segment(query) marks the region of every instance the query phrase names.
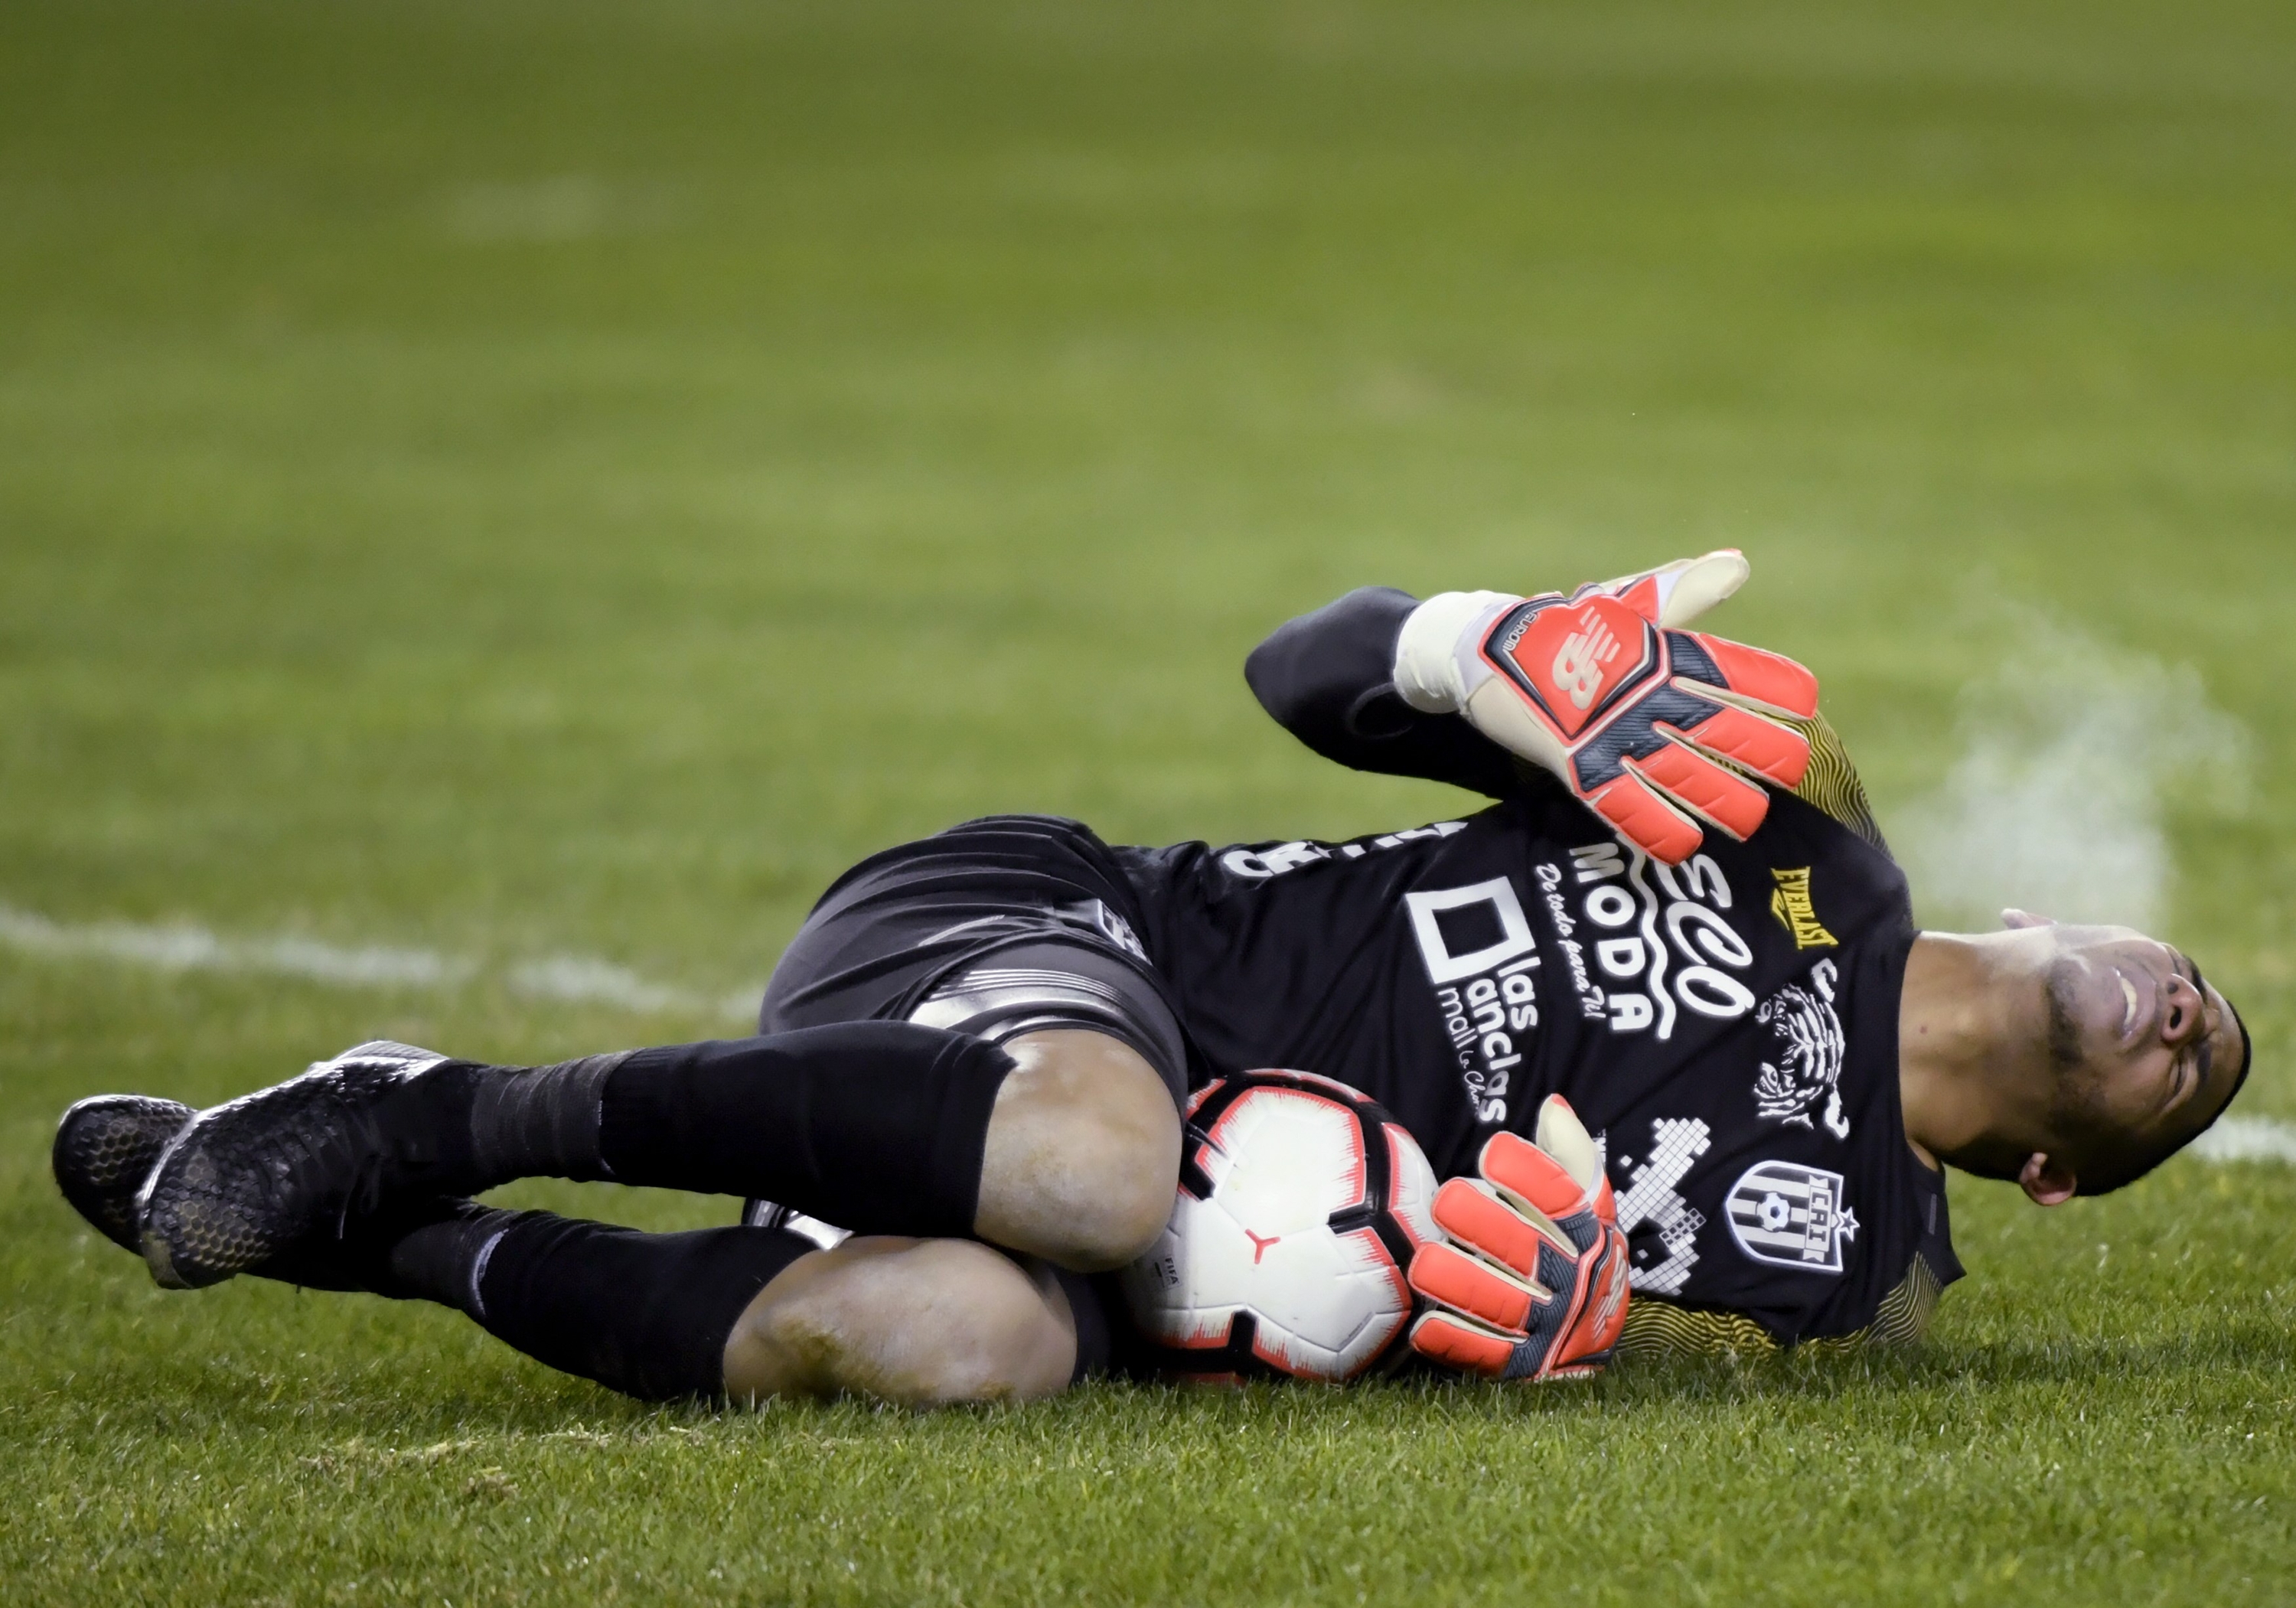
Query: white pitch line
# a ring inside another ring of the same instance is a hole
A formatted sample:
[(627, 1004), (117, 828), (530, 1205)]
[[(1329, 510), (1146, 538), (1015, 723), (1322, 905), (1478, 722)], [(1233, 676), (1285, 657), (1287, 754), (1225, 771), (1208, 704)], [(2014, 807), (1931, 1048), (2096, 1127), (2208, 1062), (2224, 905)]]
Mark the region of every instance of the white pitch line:
[(2218, 1163), (2261, 1160), (2296, 1166), (2296, 1123), (2267, 1117), (2225, 1116), (2190, 1145), (2193, 1153), (2206, 1161)]
[(562, 955), (513, 965), (505, 979), (513, 991), (534, 997), (610, 1004), (642, 1013), (692, 1007), (696, 1001), (684, 990), (650, 981), (621, 965), (592, 957)]
[[(299, 936), (228, 938), (193, 923), (61, 923), (37, 914), (0, 904), (0, 946), (49, 957), (95, 959), (168, 972), (207, 971), (289, 977), (343, 987), (374, 989), (448, 989), (466, 984), (489, 970), (474, 960), (426, 950), (383, 947), (343, 947)], [(509, 991), (529, 997), (603, 1005), (644, 1013), (685, 1012), (718, 1014), (734, 1021), (755, 1016), (757, 991), (742, 991), (717, 1001), (688, 989), (652, 981), (620, 965), (599, 958), (562, 955), (509, 965), (499, 973)]]
[(641, 1013), (675, 1012), (715, 1013), (732, 1020), (754, 1021), (762, 987), (739, 990), (715, 1001), (686, 989), (650, 980), (625, 967), (594, 957), (562, 955), (512, 965), (504, 975), (510, 990), (527, 997), (612, 1005)]
[(109, 922), (71, 925), (0, 905), (0, 942), (20, 950), (50, 956), (107, 959), (172, 972), (203, 970), (270, 973), (355, 987), (436, 987), (463, 981), (478, 969), (472, 964), (426, 951), (373, 947), (349, 948), (293, 936), (234, 940), (192, 924), (144, 925)]

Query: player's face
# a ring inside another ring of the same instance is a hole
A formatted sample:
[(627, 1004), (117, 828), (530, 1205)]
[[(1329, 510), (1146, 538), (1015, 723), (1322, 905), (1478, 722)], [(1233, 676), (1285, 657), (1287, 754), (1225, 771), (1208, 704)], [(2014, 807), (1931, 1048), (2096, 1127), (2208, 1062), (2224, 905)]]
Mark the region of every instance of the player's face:
[(2180, 1143), (2205, 1128), (2223, 1108), (2239, 1079), (2244, 1052), (2243, 1037), (2229, 1005), (2189, 958), (2172, 947), (2126, 927), (2044, 924), (2024, 918), (2036, 930), (2022, 936), (2035, 946), (2050, 1057), (2066, 1085), (2095, 1113), (2134, 1136)]

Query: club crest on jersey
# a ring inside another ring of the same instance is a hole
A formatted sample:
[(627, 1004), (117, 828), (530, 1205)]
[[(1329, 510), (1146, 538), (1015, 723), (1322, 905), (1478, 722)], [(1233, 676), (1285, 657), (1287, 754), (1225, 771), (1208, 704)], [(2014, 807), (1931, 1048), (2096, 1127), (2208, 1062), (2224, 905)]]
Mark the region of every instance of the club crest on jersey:
[(1823, 1098), (1822, 1120), (1826, 1130), (1837, 1138), (1848, 1139), (1852, 1129), (1844, 1112), (1839, 1087), (1846, 1054), (1846, 1035), (1833, 1004), (1838, 973), (1831, 959), (1823, 959), (1811, 970), (1808, 988), (1791, 983), (1760, 1005), (1756, 1019), (1769, 1028), (1780, 1042), (1777, 1062), (1764, 1061), (1752, 1089), (1759, 1119), (1813, 1129), (1812, 1111)]
[(1772, 913), (1793, 937), (1797, 949), (1838, 947), (1838, 939), (1818, 921), (1811, 897), (1811, 867), (1772, 869), (1775, 887), (1770, 904)]
[(1859, 1226), (1843, 1199), (1844, 1178), (1837, 1173), (1787, 1161), (1761, 1161), (1748, 1169), (1728, 1193), (1725, 1210), (1734, 1238), (1743, 1253), (1758, 1262), (1838, 1276), (1843, 1271), (1846, 1244), (1854, 1239)]

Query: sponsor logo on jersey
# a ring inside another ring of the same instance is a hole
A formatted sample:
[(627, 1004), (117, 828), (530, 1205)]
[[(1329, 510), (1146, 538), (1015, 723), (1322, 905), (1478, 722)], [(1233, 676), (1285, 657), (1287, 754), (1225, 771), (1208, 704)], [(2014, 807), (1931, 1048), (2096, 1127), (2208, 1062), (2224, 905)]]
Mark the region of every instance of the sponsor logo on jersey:
[(1590, 978), (1585, 946), (1575, 938), (1578, 923), (1570, 913), (1562, 890), (1564, 874), (1555, 864), (1548, 863), (1537, 866), (1535, 873), (1554, 934), (1556, 944), (1565, 961), (1582, 1017), (1600, 1021), (1606, 1015), (1603, 992)]
[(1391, 849), (1409, 842), (1446, 838), (1465, 830), (1464, 821), (1443, 821), (1364, 840), (1333, 845), (1308, 841), (1298, 841), (1257, 849), (1240, 845), (1222, 851), (1219, 863), (1229, 874), (1250, 881), (1264, 881), (1335, 858), (1344, 861), (1358, 860), (1372, 853)]
[(1824, 1128), (1837, 1138), (1847, 1139), (1851, 1132), (1839, 1088), (1846, 1052), (1846, 1035), (1834, 1005), (1837, 972), (1832, 959), (1822, 959), (1811, 969), (1808, 988), (1791, 983), (1760, 1005), (1756, 1019), (1771, 1029), (1780, 1043), (1777, 1062), (1764, 1061), (1752, 1089), (1758, 1118), (1809, 1129), (1815, 1127), (1810, 1112), (1822, 1098)]
[(1670, 1296), (1680, 1292), (1697, 1261), (1696, 1235), (1707, 1219), (1687, 1203), (1679, 1188), (1695, 1160), (1710, 1147), (1710, 1129), (1702, 1119), (1660, 1119), (1652, 1121), (1652, 1149), (1640, 1162), (1626, 1153), (1609, 1158), (1607, 1164), (1628, 1173), (1616, 1194), (1619, 1227), (1629, 1239), (1629, 1285), (1637, 1292)]
[(1405, 895), (1409, 921), (1459, 1066), (1467, 1097), (1481, 1124), (1505, 1123), (1511, 1076), (1524, 1058), (1517, 1036), (1535, 1030), (1540, 1022), (1534, 974), (1542, 964), (1533, 931), (1512, 880), (1504, 876), (1452, 889), (1416, 890)]
[(1734, 1238), (1747, 1257), (1763, 1263), (1834, 1275), (1843, 1271), (1846, 1244), (1854, 1238), (1859, 1225), (1844, 1201), (1842, 1175), (1787, 1161), (1760, 1161), (1742, 1175), (1726, 1197), (1726, 1212)]
[[(1669, 1040), (1684, 1010), (1711, 1020), (1734, 1021), (1755, 1010), (1756, 997), (1739, 975), (1755, 964), (1752, 946), (1730, 923), (1734, 895), (1719, 864), (1703, 853), (1676, 867), (1652, 859), (1639, 849), (1606, 841), (1573, 849), (1571, 879), (1580, 892), (1576, 917), (1568, 910), (1560, 866), (1542, 864), (1536, 872), (1587, 1017), (1605, 1020), (1613, 1034), (1651, 1030), (1658, 1039)], [(1592, 941), (1583, 945), (1573, 936), (1582, 923), (1593, 928)], [(1589, 954), (1595, 964), (1593, 975), (1585, 964)]]
[(1811, 894), (1811, 867), (1773, 869), (1772, 875), (1776, 885), (1771, 898), (1771, 912), (1793, 937), (1797, 949), (1838, 947), (1838, 940), (1820, 923), (1815, 912)]

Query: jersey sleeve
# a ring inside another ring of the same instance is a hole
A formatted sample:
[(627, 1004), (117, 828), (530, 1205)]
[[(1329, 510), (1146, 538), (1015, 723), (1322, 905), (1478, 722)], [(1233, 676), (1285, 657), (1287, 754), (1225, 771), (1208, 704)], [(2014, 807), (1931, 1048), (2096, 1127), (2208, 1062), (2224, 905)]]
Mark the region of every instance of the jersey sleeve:
[(1890, 852), (1874, 816), (1864, 786), (1838, 734), (1820, 713), (1806, 719), (1785, 716), (1775, 717), (1801, 733), (1811, 747), (1811, 761), (1795, 794), (1886, 855)]
[(1244, 666), (1247, 681), (1263, 709), (1315, 753), (1354, 769), (1440, 782), (1496, 799), (1520, 791), (1520, 773), (1513, 758), (1474, 730), (1459, 715), (1423, 713), (1405, 702), (1392, 684), (1397, 636), (1419, 600), (1397, 588), (1365, 587), (1282, 626), (1254, 650)]

